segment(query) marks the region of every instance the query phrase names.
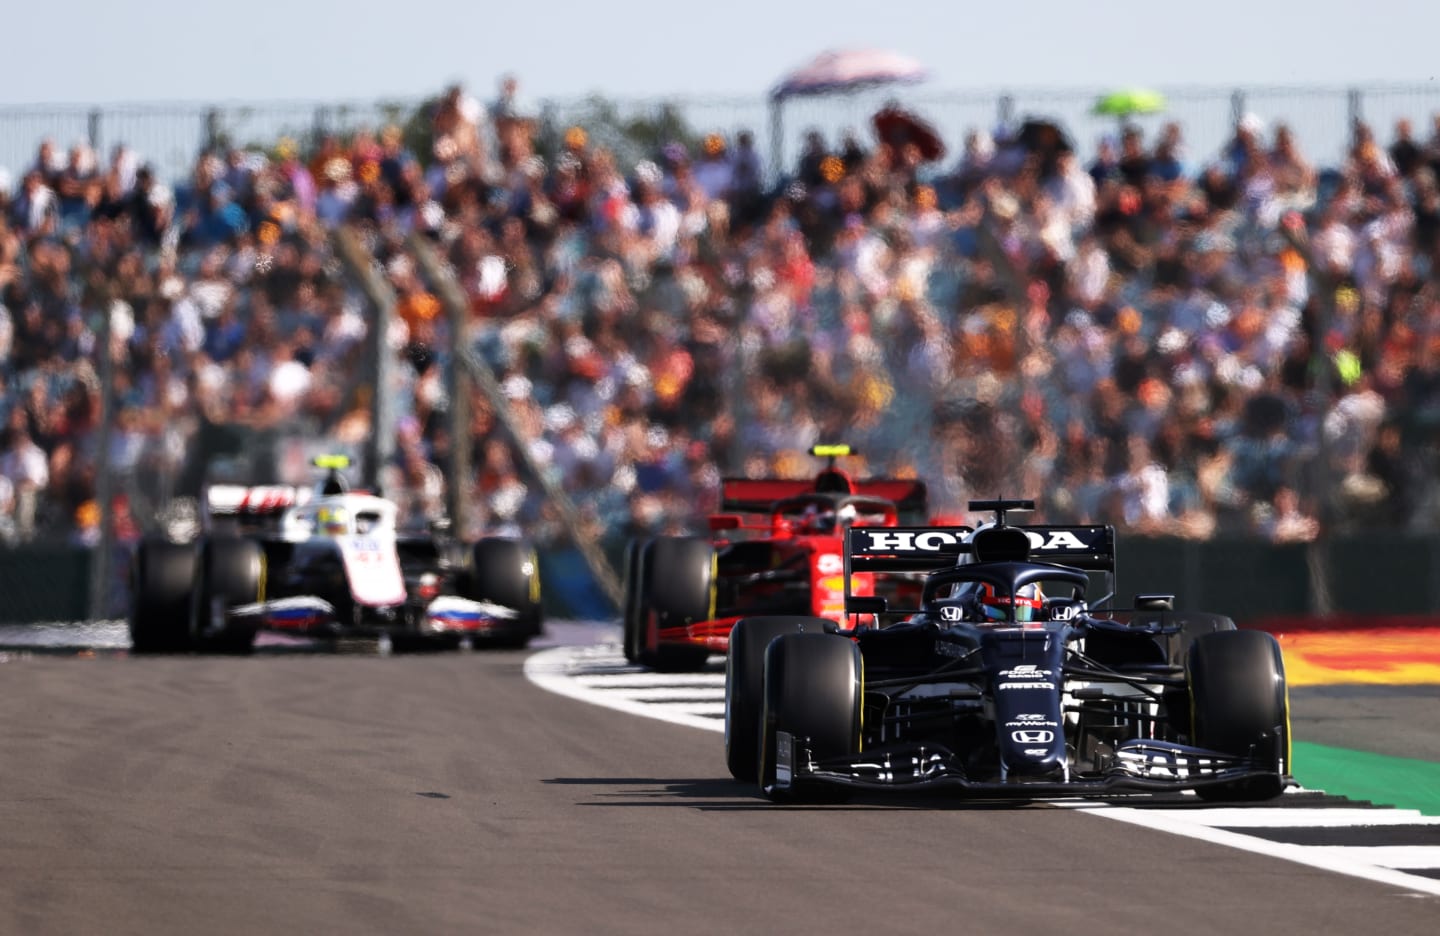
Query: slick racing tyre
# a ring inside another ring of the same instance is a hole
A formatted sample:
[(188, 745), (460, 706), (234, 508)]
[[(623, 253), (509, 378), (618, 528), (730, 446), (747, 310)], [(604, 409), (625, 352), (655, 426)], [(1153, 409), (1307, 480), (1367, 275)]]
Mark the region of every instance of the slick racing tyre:
[(198, 571), (194, 594), (192, 633), (198, 650), (220, 653), (249, 653), (253, 646), (256, 629), (254, 622), (232, 622), (226, 613), (235, 606), (263, 601), (265, 566), (262, 548), (255, 541), (238, 538), (209, 538), (201, 543), (198, 559)]
[(515, 610), (518, 614), (515, 631), (495, 642), (514, 647), (522, 647), (542, 632), (543, 624), (539, 563), (534, 549), (524, 541), (502, 538), (486, 538), (476, 542), (471, 550), (471, 564), (467, 578), (466, 598), (476, 601), (489, 602)]
[(759, 773), (762, 790), (770, 799), (780, 802), (808, 802), (841, 801), (847, 798), (847, 788), (785, 777), (781, 761), (781, 732), (791, 738), (791, 769), (798, 769), (803, 745), (814, 759), (821, 760), (855, 754), (860, 751), (863, 686), (863, 663), (858, 645), (848, 638), (830, 634), (802, 633), (779, 636), (766, 650)]
[(139, 544), (132, 567), (132, 598), (128, 624), (134, 653), (141, 654), (181, 653), (190, 649), (190, 606), (196, 571), (196, 547), (192, 544), (179, 544), (157, 539), (146, 539)]
[(748, 783), (758, 783), (759, 747), (761, 736), (760, 718), (763, 704), (765, 652), (772, 640), (787, 633), (824, 633), (826, 625), (834, 624), (822, 618), (768, 616), (741, 619), (730, 631), (726, 669), (725, 720), (725, 746), (727, 765), (734, 779)]
[(1205, 612), (1170, 612), (1166, 617), (1171, 623), (1179, 622), (1182, 628), (1178, 633), (1169, 636), (1168, 660), (1172, 665), (1183, 666), (1195, 641), (1203, 635), (1226, 631), (1236, 631), (1236, 626), (1230, 617), (1218, 614)]
[(640, 664), (642, 619), (641, 598), (639, 588), (642, 557), (646, 541), (632, 538), (626, 545), (624, 556), (624, 585), (622, 611), (622, 646), (625, 659), (632, 664)]
[(716, 562), (714, 549), (708, 541), (698, 538), (662, 537), (650, 541), (640, 554), (639, 588), (642, 598), (639, 604), (641, 625), (638, 656), (640, 664), (675, 673), (702, 669), (710, 653), (705, 647), (661, 644), (650, 632), (649, 615), (653, 613), (657, 623), (655, 629), (693, 624), (713, 619), (715, 611), (715, 586)]
[(1196, 791), (1202, 799), (1220, 801), (1250, 801), (1271, 799), (1284, 791), (1284, 775), (1290, 766), (1288, 694), (1279, 642), (1267, 632), (1232, 630), (1203, 634), (1193, 642), (1186, 665), (1191, 699), (1191, 737), (1196, 746), (1232, 755), (1247, 756), (1272, 775), (1244, 779), (1217, 786), (1201, 787)]

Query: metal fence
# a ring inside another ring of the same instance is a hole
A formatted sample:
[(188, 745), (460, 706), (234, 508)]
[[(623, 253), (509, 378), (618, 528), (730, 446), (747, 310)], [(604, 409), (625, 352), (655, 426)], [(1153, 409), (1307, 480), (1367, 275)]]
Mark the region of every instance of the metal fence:
[[(1097, 93), (1084, 90), (950, 93), (908, 90), (789, 101), (776, 122), (765, 99), (552, 100), (541, 103), (542, 125), (555, 133), (575, 123), (589, 128), (596, 140), (622, 150), (639, 145), (625, 131), (638, 121), (693, 132), (753, 130), (762, 156), (778, 143), (782, 167), (793, 163), (806, 130), (818, 128), (832, 139), (846, 127), (862, 128), (868, 115), (893, 97), (932, 120), (954, 150), (968, 129), (992, 127), (1031, 115), (1046, 115), (1066, 125), (1083, 153), (1089, 155), (1097, 138), (1116, 129), (1116, 121), (1089, 114)], [(424, 104), (419, 99), (361, 103), (195, 104), (0, 109), (0, 165), (16, 170), (33, 160), (37, 141), (48, 136), (60, 147), (83, 139), (103, 153), (119, 142), (129, 146), (173, 181), (185, 177), (197, 152), (222, 145), (270, 146), (283, 135), (305, 141), (322, 134), (405, 121)], [(1191, 160), (1202, 160), (1222, 146), (1239, 115), (1253, 111), (1271, 123), (1287, 122), (1313, 161), (1334, 164), (1342, 156), (1353, 120), (1369, 120), (1383, 140), (1392, 121), (1406, 116), (1422, 127), (1440, 107), (1440, 86), (1348, 89), (1193, 89), (1168, 92), (1168, 113), (1138, 119), (1144, 127), (1175, 119), (1185, 128)], [(125, 456), (112, 466), (108, 494), (125, 496), (140, 527), (151, 529), (166, 515), (191, 439), (184, 426), (170, 426), (163, 438), (117, 438), (113, 445)], [(917, 466), (933, 443), (928, 429), (941, 387), (894, 386), (895, 399), (866, 440), (875, 442), (868, 450), (906, 453)], [(951, 308), (966, 274), (964, 264), (948, 264), (931, 278), (929, 297), (937, 308)], [(1431, 461), (1426, 494), (1412, 526), (1416, 532), (1432, 533), (1440, 524), (1440, 498)], [(102, 583), (92, 583), (94, 606), (114, 607)], [(839, 315), (823, 289), (815, 297), (828, 321)], [(44, 544), (49, 548), (75, 547), (64, 532)], [(291, 461), (303, 468), (302, 446), (293, 443)], [(58, 517), (51, 530), (72, 530), (69, 518)], [(309, 437), (310, 448), (330, 446), (324, 439)], [(746, 425), (743, 412), (735, 412), (735, 425)], [(903, 370), (904, 360), (895, 360), (894, 373)], [(75, 585), (56, 586), (69, 595)], [(732, 397), (743, 405), (744, 393)]]
[[(868, 117), (891, 99), (931, 120), (955, 155), (968, 129), (991, 130), (1029, 116), (1045, 116), (1067, 127), (1083, 155), (1091, 155), (1099, 139), (1120, 129), (1116, 118), (1093, 115), (1091, 108), (1102, 89), (1035, 89), (960, 91), (899, 88), (787, 100), (776, 115), (764, 97), (555, 98), (539, 101), (541, 124), (556, 131), (572, 125), (585, 126), (627, 158), (640, 158), (623, 128), (636, 122), (673, 127), (693, 133), (751, 131), (771, 173), (794, 164), (806, 131), (816, 128), (833, 141), (848, 127), (869, 138)], [(345, 132), (403, 122), (425, 103), (420, 97), (367, 101), (164, 103), (0, 107), (0, 165), (16, 174), (33, 162), (38, 142), (48, 137), (60, 148), (84, 141), (103, 154), (122, 142), (173, 182), (187, 175), (198, 153), (217, 146), (269, 146), (285, 135), (305, 142), (327, 132)], [(1178, 88), (1166, 90), (1167, 111), (1131, 119), (1148, 131), (1172, 120), (1183, 126), (1190, 163), (1204, 163), (1225, 143), (1240, 115), (1252, 111), (1270, 126), (1287, 123), (1310, 160), (1332, 166), (1343, 157), (1355, 119), (1364, 119), (1386, 140), (1395, 120), (1408, 117), (1421, 129), (1440, 111), (1440, 85), (1321, 87)]]

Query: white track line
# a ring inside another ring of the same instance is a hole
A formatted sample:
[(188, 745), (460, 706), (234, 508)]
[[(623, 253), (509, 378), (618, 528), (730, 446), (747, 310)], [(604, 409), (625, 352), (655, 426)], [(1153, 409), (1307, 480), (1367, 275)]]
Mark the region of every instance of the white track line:
[[(1359, 859), (1356, 852), (1369, 852), (1368, 848), (1296, 845), (1274, 842), (1189, 821), (1178, 820), (1172, 815), (1154, 815), (1159, 811), (1119, 807), (1090, 810), (1094, 815), (1282, 859), (1322, 869), (1397, 886), (1410, 891), (1440, 896), (1440, 881), (1409, 874)], [(1435, 863), (1423, 867), (1434, 867), (1440, 863), (1440, 855), (1435, 855)]]
[[(594, 658), (597, 654), (584, 654), (578, 658), (572, 649), (563, 647), (543, 651), (528, 657), (524, 665), (525, 676), (533, 683), (547, 690), (591, 704), (610, 708), (620, 711), (709, 731), (724, 732), (723, 720), (702, 716), (656, 704), (643, 702), (624, 697), (617, 693), (582, 684), (571, 675), (574, 667), (583, 662), (584, 655)], [(610, 656), (614, 654), (614, 648), (610, 648)]]
[[(1375, 827), (1421, 825), (1440, 825), (1440, 817), (1426, 816), (1415, 810), (1380, 808), (1276, 808), (1264, 807), (1242, 808), (1220, 807), (1202, 807), (1194, 809), (1145, 809), (1148, 814), (1163, 816), (1179, 821), (1218, 828), (1238, 829), (1242, 828), (1337, 827)], [(1101, 810), (1115, 808), (1112, 804), (1096, 803), (1095, 807)]]
[[(1268, 841), (1230, 829), (1280, 827), (1348, 827), (1440, 824), (1440, 817), (1425, 816), (1413, 810), (1333, 808), (1250, 808), (1144, 809), (1093, 802), (1056, 800), (1053, 804), (1106, 818), (1399, 887), (1415, 894), (1440, 896), (1440, 881), (1406, 873), (1399, 868), (1440, 868), (1440, 846), (1310, 846)], [(625, 663), (614, 646), (579, 648), (553, 648), (528, 657), (523, 670), (529, 680), (544, 689), (591, 704), (708, 731), (724, 732), (723, 718), (705, 717), (699, 711), (723, 715), (723, 674), (662, 674), (645, 672)], [(666, 703), (663, 698), (696, 698), (706, 686), (721, 689), (718, 702)]]

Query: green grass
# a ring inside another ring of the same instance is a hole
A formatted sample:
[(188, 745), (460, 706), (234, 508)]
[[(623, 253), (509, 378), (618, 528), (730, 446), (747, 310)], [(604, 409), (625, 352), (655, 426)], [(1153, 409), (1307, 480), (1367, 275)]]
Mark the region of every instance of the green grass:
[(1440, 764), (1420, 760), (1387, 756), (1296, 741), (1292, 750), (1293, 761), (1292, 774), (1306, 788), (1323, 790), (1329, 793), (1391, 806), (1414, 809), (1431, 816), (1440, 816)]

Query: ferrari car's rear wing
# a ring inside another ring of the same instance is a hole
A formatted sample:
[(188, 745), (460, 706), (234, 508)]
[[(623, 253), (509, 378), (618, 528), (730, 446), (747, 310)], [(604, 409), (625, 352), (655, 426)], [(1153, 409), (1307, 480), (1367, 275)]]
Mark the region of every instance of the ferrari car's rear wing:
[[(727, 478), (722, 481), (721, 512), (762, 513), (768, 512), (776, 501), (815, 491), (817, 486), (814, 479), (769, 479)], [(873, 478), (852, 481), (850, 493), (881, 498), (894, 501), (901, 516), (923, 517), (928, 503), (928, 492), (924, 481), (912, 479)]]

